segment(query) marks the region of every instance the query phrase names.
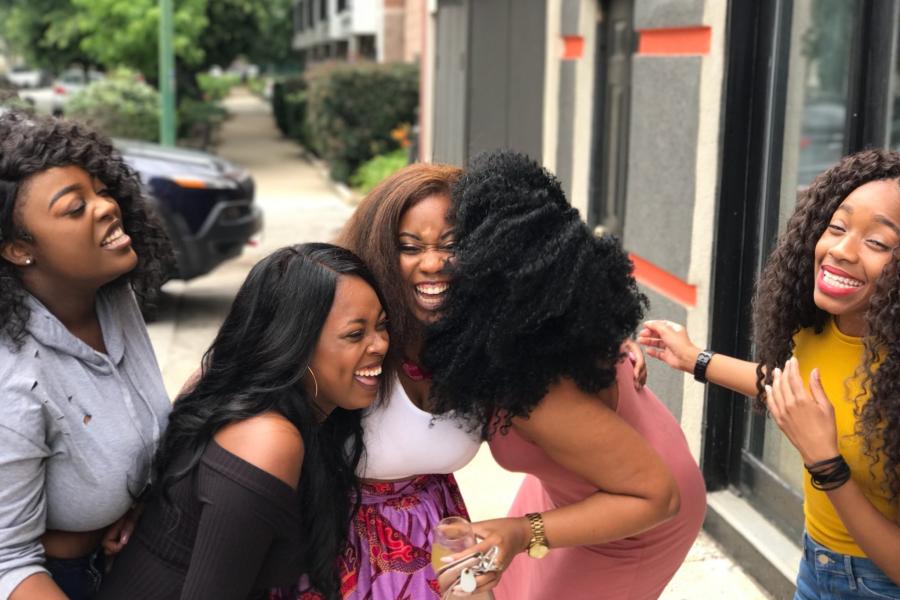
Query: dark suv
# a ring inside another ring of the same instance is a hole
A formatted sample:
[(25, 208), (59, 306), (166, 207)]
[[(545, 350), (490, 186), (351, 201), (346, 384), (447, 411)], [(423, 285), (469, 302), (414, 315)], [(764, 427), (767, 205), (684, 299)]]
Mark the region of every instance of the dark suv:
[(187, 280), (207, 273), (227, 259), (239, 256), (247, 242), (261, 229), (263, 220), (260, 208), (254, 203), (255, 185), (251, 176), (244, 170), (221, 158), (205, 152), (167, 147), (149, 143), (126, 140), (114, 140), (115, 145), (125, 160), (139, 173), (153, 205), (160, 217), (172, 241), (177, 259), (177, 271), (172, 278)]

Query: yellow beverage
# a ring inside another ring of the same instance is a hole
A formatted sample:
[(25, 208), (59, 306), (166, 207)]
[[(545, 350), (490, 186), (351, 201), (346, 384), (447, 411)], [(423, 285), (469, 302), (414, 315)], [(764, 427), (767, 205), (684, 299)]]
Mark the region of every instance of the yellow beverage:
[(432, 546), (431, 564), (436, 574), (442, 567), (446, 566), (446, 563), (442, 562), (442, 558), (453, 555), (454, 551), (440, 544), (436, 543)]

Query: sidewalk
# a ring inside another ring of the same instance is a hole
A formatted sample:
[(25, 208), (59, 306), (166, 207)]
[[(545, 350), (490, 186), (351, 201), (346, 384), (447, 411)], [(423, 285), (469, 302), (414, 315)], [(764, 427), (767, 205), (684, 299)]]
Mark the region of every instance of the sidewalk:
[[(257, 182), (257, 200), (264, 210), (265, 226), (260, 246), (246, 249), (241, 259), (230, 262), (210, 274), (187, 283), (175, 282), (166, 286), (166, 298), (160, 320), (150, 326), (151, 335), (169, 392), (173, 397), (184, 381), (198, 366), (203, 352), (212, 340), (218, 326), (227, 311), (234, 294), (251, 266), (264, 255), (281, 246), (293, 243), (331, 240), (353, 208), (341, 200), (333, 187), (314, 166), (303, 159), (296, 145), (282, 138), (273, 123), (267, 104), (239, 89), (226, 103), (232, 117), (225, 125), (218, 153), (249, 170)], [(731, 600), (760, 600), (769, 597), (729, 559), (709, 537), (701, 533), (686, 561), (662, 596), (663, 600), (691, 600), (727, 598)], [(483, 446), (475, 460), (456, 475), (474, 520), (504, 516), (522, 477), (498, 468), (487, 448)]]

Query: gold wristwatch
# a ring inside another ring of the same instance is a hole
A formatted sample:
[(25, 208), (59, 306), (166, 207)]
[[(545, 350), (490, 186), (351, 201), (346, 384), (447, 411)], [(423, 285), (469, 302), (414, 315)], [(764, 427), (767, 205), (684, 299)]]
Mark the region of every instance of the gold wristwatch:
[(527, 547), (527, 553), (531, 558), (538, 559), (545, 557), (550, 551), (549, 545), (545, 534), (543, 521), (540, 513), (530, 513), (525, 515), (529, 522), (532, 532), (532, 536)]

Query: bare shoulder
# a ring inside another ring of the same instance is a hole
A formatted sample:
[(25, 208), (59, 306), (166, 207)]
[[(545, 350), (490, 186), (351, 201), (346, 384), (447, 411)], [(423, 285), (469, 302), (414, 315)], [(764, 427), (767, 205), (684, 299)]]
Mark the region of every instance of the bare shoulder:
[(280, 479), (295, 489), (298, 485), (304, 452), (304, 445), (300, 433), (288, 419), (277, 413), (269, 412), (224, 426), (214, 436), (215, 441), (227, 451)]
[(596, 427), (605, 421), (618, 419), (615, 414), (607, 405), (606, 395), (615, 396), (617, 390), (615, 384), (597, 394), (591, 394), (583, 391), (571, 379), (564, 379), (551, 385), (543, 399), (527, 418), (515, 418), (512, 425), (521, 433), (530, 438), (555, 438), (569, 436), (584, 429), (596, 432)]

